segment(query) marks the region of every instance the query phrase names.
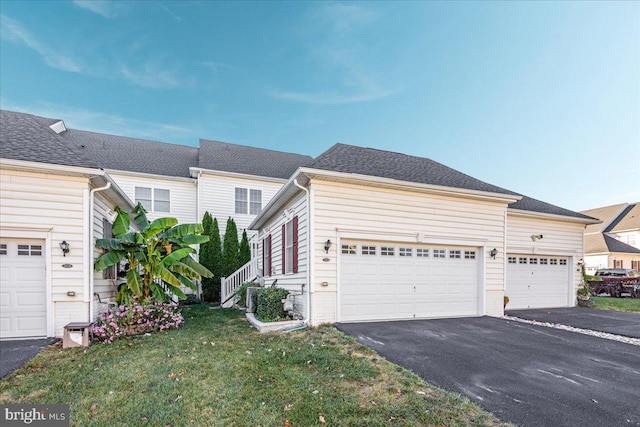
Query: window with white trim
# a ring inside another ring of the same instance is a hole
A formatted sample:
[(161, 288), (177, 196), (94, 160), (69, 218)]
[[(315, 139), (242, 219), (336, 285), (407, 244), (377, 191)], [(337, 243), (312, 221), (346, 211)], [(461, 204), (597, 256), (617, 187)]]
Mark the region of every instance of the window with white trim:
[(285, 273), (293, 273), (293, 262), (294, 244), (293, 221), (292, 219), (291, 221), (287, 222), (285, 228)]
[(623, 268), (623, 260), (614, 260), (613, 263), (613, 268)]
[(362, 255), (371, 255), (375, 256), (377, 252), (377, 247), (375, 246), (366, 245), (362, 245), (361, 252)]
[(464, 251), (464, 258), (467, 259), (473, 260), (476, 259), (476, 251)]
[(446, 258), (446, 251), (443, 249), (434, 249), (433, 252), (433, 258), (437, 258), (442, 259)]
[(517, 258), (515, 257), (508, 257), (508, 263), (511, 264), (516, 264), (517, 262)]
[(384, 256), (395, 256), (395, 247), (391, 247), (383, 246), (381, 248), (381, 255)]
[(450, 250), (449, 253), (449, 258), (452, 259), (460, 259), (461, 257), (461, 251), (459, 250)]
[(519, 261), (519, 264), (527, 264), (527, 258), (525, 257), (520, 257), (518, 261)]
[(341, 248), (341, 252), (342, 254), (355, 255), (356, 253), (356, 245), (351, 245), (343, 244)]
[(558, 259), (552, 258), (549, 261), (550, 265), (557, 265), (558, 263)]
[(248, 192), (246, 188), (235, 188), (235, 214), (248, 214)]
[(135, 187), (134, 191), (136, 204), (139, 203), (149, 212), (170, 212), (170, 190), (166, 189), (146, 187)]
[(262, 190), (257, 190), (251, 189), (249, 193), (250, 193), (249, 206), (249, 213), (252, 215), (257, 215), (261, 212), (262, 208)]
[(41, 256), (42, 254), (42, 246), (40, 245), (27, 245), (29, 244), (21, 245), (19, 243), (18, 248), (18, 255), (21, 256)]
[(538, 263), (538, 259), (536, 258), (530, 258), (529, 260), (529, 264), (533, 265), (537, 265)]
[(567, 265), (567, 260), (565, 259), (560, 259), (559, 262), (560, 265)]
[(417, 248), (416, 251), (416, 256), (419, 257), (428, 258), (429, 256), (429, 249), (419, 248)]
[(399, 256), (402, 257), (412, 257), (412, 248), (400, 247), (399, 250)]
[(540, 265), (548, 265), (548, 259), (546, 258), (540, 258)]

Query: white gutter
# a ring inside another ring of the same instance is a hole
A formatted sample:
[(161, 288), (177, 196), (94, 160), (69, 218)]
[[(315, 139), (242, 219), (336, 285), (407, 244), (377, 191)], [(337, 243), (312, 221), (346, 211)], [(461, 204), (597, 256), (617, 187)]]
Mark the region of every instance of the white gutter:
[(232, 177), (243, 179), (247, 179), (264, 181), (268, 181), (278, 183), (286, 183), (288, 179), (269, 177), (257, 175), (253, 175), (244, 173), (221, 171), (201, 168), (195, 167), (190, 167), (189, 170), (192, 177), (196, 173), (204, 173), (210, 175)]
[(90, 191), (89, 204), (89, 241), (87, 255), (87, 259), (90, 264), (89, 289), (88, 295), (85, 295), (85, 303), (89, 298), (89, 321), (93, 321), (94, 309), (94, 299), (93, 299), (95, 275), (93, 271), (93, 263), (92, 263), (95, 244), (94, 241), (94, 207), (95, 198), (94, 194), (99, 191), (107, 190), (111, 187), (111, 183), (109, 180), (104, 187), (95, 188)]
[(311, 275), (312, 253), (311, 236), (312, 232), (310, 212), (310, 194), (309, 190), (305, 187), (302, 186), (298, 183), (297, 178), (293, 180), (294, 185), (302, 190), (306, 193), (306, 201), (307, 233), (307, 293), (306, 316), (306, 321), (307, 325), (310, 325), (310, 306), (311, 298), (310, 300), (311, 286)]
[(510, 215), (528, 218), (546, 219), (577, 223), (584, 224), (597, 224), (601, 222), (600, 220), (594, 219), (575, 217), (567, 216), (556, 214), (543, 213), (539, 212), (531, 211), (526, 211), (518, 209), (511, 208), (507, 208), (507, 213)]

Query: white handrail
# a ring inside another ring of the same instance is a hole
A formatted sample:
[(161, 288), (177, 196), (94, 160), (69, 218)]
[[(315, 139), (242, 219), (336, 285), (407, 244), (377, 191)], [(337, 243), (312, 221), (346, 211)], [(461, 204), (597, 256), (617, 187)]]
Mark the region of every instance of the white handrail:
[(231, 307), (234, 302), (233, 298), (229, 299), (233, 293), (234, 293), (239, 289), (242, 284), (248, 282), (257, 278), (258, 264), (258, 258), (256, 257), (251, 260), (240, 268), (227, 278), (223, 277), (221, 279), (221, 302), (223, 303), (222, 307)]

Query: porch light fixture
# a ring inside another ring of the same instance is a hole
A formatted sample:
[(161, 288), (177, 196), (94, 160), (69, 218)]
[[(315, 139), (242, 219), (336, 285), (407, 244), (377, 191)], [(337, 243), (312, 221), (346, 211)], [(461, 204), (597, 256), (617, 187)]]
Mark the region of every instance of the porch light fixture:
[(70, 246), (68, 242), (65, 241), (67, 240), (63, 240), (59, 245), (63, 253), (63, 257), (67, 255), (66, 254), (70, 252)]
[(493, 249), (489, 252), (489, 255), (493, 258), (494, 260), (497, 254), (498, 254), (498, 250), (495, 248)]
[(537, 235), (531, 235), (531, 240), (535, 242), (535, 241), (543, 239), (543, 235), (541, 234)]
[(332, 245), (332, 243), (329, 239), (325, 242), (324, 247), (324, 249), (327, 254)]

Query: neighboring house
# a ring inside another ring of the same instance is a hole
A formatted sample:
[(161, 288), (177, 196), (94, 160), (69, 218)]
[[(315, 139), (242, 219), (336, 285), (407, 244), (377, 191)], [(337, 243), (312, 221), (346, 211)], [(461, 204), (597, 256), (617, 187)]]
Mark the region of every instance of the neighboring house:
[(584, 211), (583, 214), (602, 220), (600, 224), (589, 225), (585, 231), (585, 263), (587, 271), (592, 274), (599, 268), (631, 268), (640, 271), (640, 203), (623, 203)]
[[(298, 167), (311, 161), (308, 156), (203, 140), (198, 148), (65, 128), (64, 121), (2, 110), (0, 119), (2, 182), (0, 200), (1, 315), (0, 338), (15, 338), (33, 336), (61, 336), (63, 326), (70, 321), (86, 321), (95, 317), (97, 308), (94, 292), (104, 299), (112, 299), (116, 290), (116, 272), (113, 268), (101, 273), (93, 273), (93, 262), (102, 252), (88, 255), (89, 241), (103, 237), (103, 229), (109, 234), (115, 205), (129, 211), (138, 201), (148, 209), (150, 219), (166, 216), (176, 217), (180, 223), (199, 223), (206, 210), (219, 219), (221, 235), (224, 235), (227, 218), (234, 217), (240, 235)], [(63, 239), (70, 244), (71, 251), (64, 257), (58, 245)], [(27, 248), (33, 247), (31, 263), (24, 262)], [(103, 188), (109, 182), (110, 189), (91, 192), (91, 188)], [(26, 286), (22, 277), (32, 277)], [(88, 217), (95, 217), (91, 226)]]
[[(78, 156), (64, 144), (60, 135), (65, 129), (62, 121), (0, 111), (0, 338), (61, 336), (65, 324), (74, 321), (85, 321), (93, 316), (93, 293), (111, 288), (110, 279), (93, 272), (93, 259), (99, 255), (92, 243), (93, 238), (103, 238), (103, 230), (115, 205), (130, 211), (134, 205), (111, 178), (94, 162)], [(69, 245), (69, 253), (64, 253), (61, 247), (63, 241)]]
[(585, 225), (599, 222), (591, 217), (564, 209), (488, 184), (428, 159), (385, 151), (338, 144), (295, 173), (250, 226), (259, 231), (262, 250), (258, 263), (267, 284), (277, 280), (278, 285), (297, 292), (296, 310), (312, 325), (328, 322), (338, 322), (488, 315), (503, 315), (503, 296), (510, 297), (509, 308), (568, 307), (575, 305), (575, 291), (581, 280), (580, 265), (583, 255), (583, 232)]

